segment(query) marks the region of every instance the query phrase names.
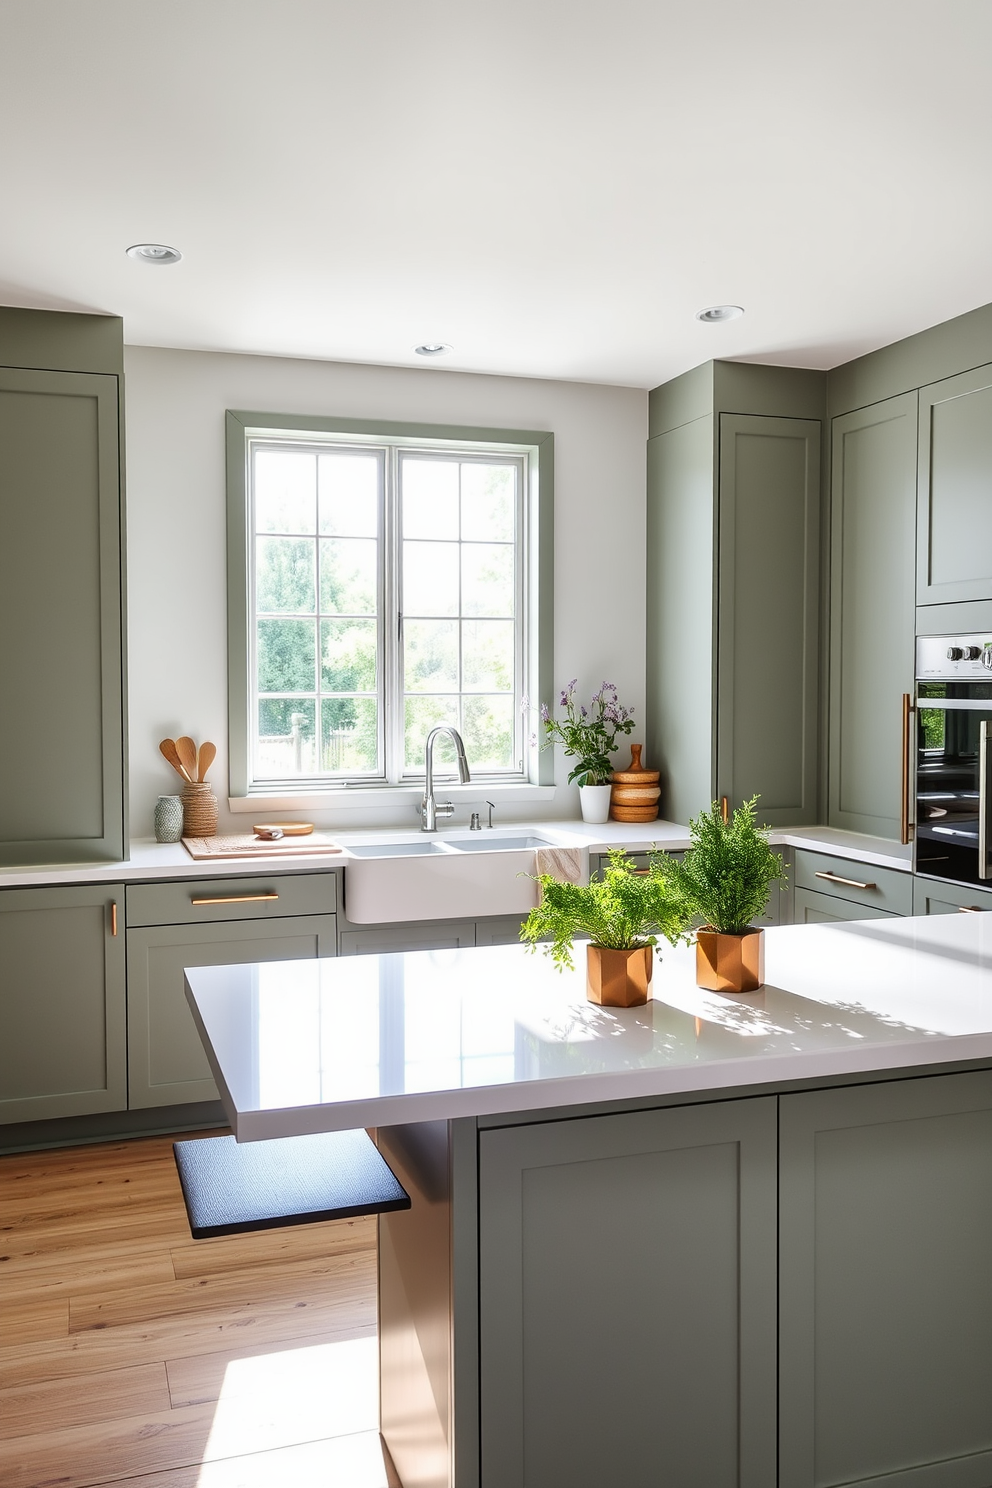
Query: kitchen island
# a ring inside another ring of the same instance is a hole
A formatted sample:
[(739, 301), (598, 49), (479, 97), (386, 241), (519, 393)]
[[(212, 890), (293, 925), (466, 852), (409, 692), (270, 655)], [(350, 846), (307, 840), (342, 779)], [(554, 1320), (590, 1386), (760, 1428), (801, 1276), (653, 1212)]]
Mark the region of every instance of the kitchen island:
[(982, 915), (787, 927), (767, 932), (766, 988), (732, 999), (695, 988), (689, 951), (666, 952), (655, 973), (655, 999), (642, 1009), (608, 1010), (586, 1002), (582, 969), (560, 977), (547, 959), (516, 947), (189, 970), (190, 998), (232, 1123), (240, 1141), (367, 1125), (414, 1202), (411, 1211), (380, 1220), (381, 1427), (405, 1484), (469, 1488), (809, 1487), (884, 1482), (888, 1488), (988, 1488), (992, 1468), (992, 928)]

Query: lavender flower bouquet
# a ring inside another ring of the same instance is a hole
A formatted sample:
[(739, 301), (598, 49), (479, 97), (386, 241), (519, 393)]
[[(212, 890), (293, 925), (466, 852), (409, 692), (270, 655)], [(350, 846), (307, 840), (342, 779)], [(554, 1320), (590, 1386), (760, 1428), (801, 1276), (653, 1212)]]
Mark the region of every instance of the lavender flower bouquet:
[(546, 735), (545, 747), (559, 741), (566, 755), (577, 758), (578, 763), (568, 776), (569, 782), (575, 781), (580, 785), (609, 784), (613, 770), (611, 755), (616, 751), (618, 735), (628, 735), (634, 729), (633, 710), (619, 706), (617, 690), (612, 683), (604, 681), (588, 707), (576, 705), (575, 696), (576, 678), (560, 694), (559, 705), (566, 714), (560, 721), (554, 717), (546, 704), (542, 705), (541, 716)]

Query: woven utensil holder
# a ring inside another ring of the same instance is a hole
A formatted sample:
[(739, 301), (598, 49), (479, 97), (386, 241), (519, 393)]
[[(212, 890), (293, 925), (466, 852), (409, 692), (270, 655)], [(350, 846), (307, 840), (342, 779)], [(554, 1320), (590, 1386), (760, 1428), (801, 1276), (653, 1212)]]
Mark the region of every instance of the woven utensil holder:
[(217, 835), (218, 813), (218, 801), (210, 786), (206, 782), (186, 783), (182, 788), (183, 824), (183, 835), (187, 837), (207, 838)]

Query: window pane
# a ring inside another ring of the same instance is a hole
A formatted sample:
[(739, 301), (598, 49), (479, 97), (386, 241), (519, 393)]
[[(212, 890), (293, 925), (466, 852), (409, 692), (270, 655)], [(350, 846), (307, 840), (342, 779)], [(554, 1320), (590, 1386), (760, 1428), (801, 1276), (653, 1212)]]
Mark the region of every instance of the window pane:
[(297, 692), (315, 692), (315, 621), (286, 619), (281, 620), (258, 620), (257, 625), (257, 648), (258, 690), (262, 693)]
[(372, 539), (320, 539), (321, 583), (321, 609), (322, 613), (376, 614), (377, 574), (377, 543)]
[(258, 532), (280, 532), (313, 533), (315, 529), (316, 503), (316, 458), (313, 453), (276, 450), (256, 450), (254, 456), (255, 527)]
[(256, 607), (261, 613), (315, 613), (315, 545), (311, 540), (273, 537), (258, 537), (256, 545)]
[(457, 539), (459, 535), (458, 463), (454, 461), (434, 461), (403, 457), (401, 461), (403, 536), (407, 538)]
[(422, 692), (444, 690), (456, 691), (458, 687), (458, 625), (456, 621), (404, 621), (404, 689), (408, 692)]
[(513, 732), (514, 710), (512, 697), (488, 696), (467, 697), (464, 703), (462, 732), (470, 768), (474, 772), (485, 769), (508, 769), (514, 767), (513, 752)]
[(321, 638), (321, 689), (326, 692), (370, 692), (376, 689), (377, 635), (376, 623), (372, 620), (322, 620), (320, 624)]
[(514, 627), (512, 621), (485, 621), (463, 621), (462, 630), (462, 685), (465, 690), (496, 692), (511, 692), (513, 688), (514, 670)]
[(467, 615), (512, 616), (514, 612), (514, 548), (509, 545), (483, 544), (470, 543), (462, 547), (462, 612)]
[(404, 614), (416, 616), (432, 616), (457, 615), (459, 604), (459, 545), (455, 543), (404, 541), (403, 606)]
[(378, 533), (378, 482), (380, 462), (376, 455), (322, 455), (318, 461), (319, 529), (322, 534), (341, 536), (376, 537)]
[(485, 541), (513, 541), (515, 525), (516, 466), (463, 463), (461, 469), (461, 535), (464, 540)]
[[(424, 767), (426, 739), (430, 729), (439, 724), (458, 726), (458, 714), (457, 699), (451, 697), (420, 696), (405, 698), (405, 767), (423, 772)], [(442, 767), (454, 764), (455, 757), (453, 744), (448, 736), (441, 736), (437, 741), (434, 755), (435, 765)]]
[(315, 702), (311, 699), (266, 698), (259, 701), (258, 774), (264, 777), (289, 777), (302, 774), (313, 774), (315, 770)]
[(321, 703), (321, 771), (337, 774), (373, 772), (378, 769), (378, 741), (377, 732), (378, 706), (375, 699), (325, 699)]

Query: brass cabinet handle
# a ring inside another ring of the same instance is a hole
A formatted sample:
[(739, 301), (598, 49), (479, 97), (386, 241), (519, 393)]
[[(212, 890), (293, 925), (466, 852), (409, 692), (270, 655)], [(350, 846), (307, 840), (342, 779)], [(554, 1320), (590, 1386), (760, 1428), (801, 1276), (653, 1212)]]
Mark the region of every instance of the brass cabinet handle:
[(729, 800), (727, 796), (722, 796), (720, 799), (720, 807), (722, 822), (727, 823), (729, 819)]
[(111, 904), (110, 914), (111, 932), (112, 937), (116, 937), (118, 933), (117, 903), (114, 900)]
[(277, 892), (267, 892), (258, 894), (220, 897), (193, 897), (190, 901), (192, 905), (199, 906), (276, 901), (279, 896)]
[(910, 814), (910, 786), (911, 776), (909, 755), (910, 745), (910, 720), (914, 710), (911, 694), (905, 692), (902, 696), (902, 737), (901, 820), (900, 841), (904, 846), (911, 841)]
[(650, 872), (650, 868), (637, 868), (630, 870), (632, 876), (648, 876)]
[(978, 817), (978, 875), (980, 879), (986, 880), (992, 877), (988, 862), (988, 790), (989, 722), (986, 718), (980, 721), (979, 746), (979, 794)]
[(980, 906), (958, 906), (958, 912), (967, 913), (984, 913)]
[(827, 881), (864, 890), (877, 889), (877, 884), (873, 882), (863, 882), (840, 876), (828, 871), (816, 871), (813, 876)]

